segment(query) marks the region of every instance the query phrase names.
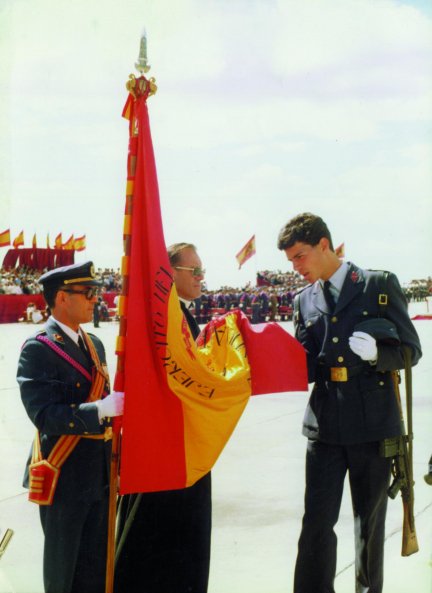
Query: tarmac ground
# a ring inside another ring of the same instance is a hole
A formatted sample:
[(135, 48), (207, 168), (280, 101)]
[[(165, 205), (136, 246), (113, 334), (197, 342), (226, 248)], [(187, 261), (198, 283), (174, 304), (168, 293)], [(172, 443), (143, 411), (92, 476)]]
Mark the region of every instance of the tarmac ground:
[[(291, 592), (297, 545), (303, 511), (305, 438), (301, 434), (301, 423), (307, 399), (307, 393), (288, 393), (253, 397), (250, 401), (235, 431), (213, 470), (213, 524), (211, 569), (209, 593), (286, 593)], [(0, 411), (0, 539), (8, 527), (14, 530), (14, 536), (0, 560), (0, 593), (43, 593), (42, 574), (42, 551), (43, 541), (37, 506), (27, 501), (27, 492), (21, 485), (23, 470), (35, 431), (22, 406), (15, 377), (20, 345), (36, 328), (25, 324), (0, 324), (0, 363), (2, 404)], [(420, 551), (409, 557), (401, 557), (402, 517), (402, 504), (400, 496), (389, 504), (386, 526), (384, 593), (432, 593), (432, 489), (423, 479), (432, 450), (432, 403), (430, 382), (432, 377), (432, 322), (427, 320), (414, 321), (422, 343), (423, 357), (413, 372), (414, 402), (413, 406), (414, 436), (415, 519)], [(346, 486), (337, 529), (338, 555), (336, 593), (354, 593), (354, 559), (353, 524), (349, 488)], [(104, 323), (96, 330), (89, 323), (86, 331), (94, 331), (103, 341), (107, 351), (110, 370), (114, 375), (116, 364), (114, 345), (118, 330), (118, 323)], [(427, 313), (427, 303), (410, 304), (410, 315)], [(281, 324), (288, 332), (294, 332), (290, 322)]]

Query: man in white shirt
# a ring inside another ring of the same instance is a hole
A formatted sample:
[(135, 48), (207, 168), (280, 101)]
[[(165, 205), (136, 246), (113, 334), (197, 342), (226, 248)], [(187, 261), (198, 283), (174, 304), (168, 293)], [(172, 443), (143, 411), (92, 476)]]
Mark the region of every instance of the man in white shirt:
[[(212, 503), (211, 498), (211, 476), (210, 471), (191, 487), (175, 490), (122, 496), (119, 514), (119, 542), (115, 575), (115, 593), (207, 593), (209, 575)], [(195, 246), (188, 243), (179, 243), (168, 247), (168, 253), (173, 277), (182, 309), (193, 338), (199, 335), (199, 327), (191, 312), (194, 302), (200, 295), (205, 272)]]

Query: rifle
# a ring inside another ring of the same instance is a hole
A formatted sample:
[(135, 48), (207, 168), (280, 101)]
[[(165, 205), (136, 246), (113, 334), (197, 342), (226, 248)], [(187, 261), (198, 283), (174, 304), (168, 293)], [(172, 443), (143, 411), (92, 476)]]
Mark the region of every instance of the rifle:
[(408, 433), (405, 429), (402, 404), (399, 387), (400, 381), (400, 374), (397, 370), (392, 372), (392, 377), (395, 394), (400, 414), (401, 430), (402, 436), (386, 439), (381, 444), (381, 454), (385, 457), (392, 457), (391, 468), (393, 480), (387, 492), (390, 499), (395, 499), (400, 490), (403, 506), (402, 548), (401, 555), (408, 556), (419, 551), (414, 520), (413, 442), (412, 421), (412, 387), (411, 352), (409, 348), (404, 346), (406, 401), (406, 410)]

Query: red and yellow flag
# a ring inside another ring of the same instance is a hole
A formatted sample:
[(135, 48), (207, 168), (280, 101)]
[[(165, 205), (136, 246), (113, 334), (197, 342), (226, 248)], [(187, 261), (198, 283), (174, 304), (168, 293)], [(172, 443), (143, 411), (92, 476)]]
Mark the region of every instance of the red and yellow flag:
[(236, 258), (239, 264), (239, 270), (243, 264), (254, 255), (256, 254), (256, 248), (255, 235), (253, 235), (236, 256)]
[(62, 233), (60, 233), (56, 236), (55, 240), (55, 244), (54, 245), (55, 249), (62, 249)]
[(13, 247), (16, 248), (17, 248), (24, 245), (24, 233), (22, 230), (13, 241)]
[(73, 250), (74, 248), (74, 237), (72, 234), (67, 241), (63, 244), (62, 245), (62, 249), (65, 250)]
[(10, 233), (10, 229), (8, 229), (0, 233), (0, 247), (10, 246), (11, 242)]
[(36, 232), (33, 236), (32, 241), (32, 248), (37, 248), (37, 241)]
[(337, 247), (335, 248), (335, 252), (337, 256), (341, 259), (344, 259), (345, 255), (345, 247), (344, 243), (342, 243)]
[(74, 239), (74, 249), (77, 251), (82, 251), (86, 249), (86, 235), (84, 235), (82, 236)]
[(169, 263), (163, 234), (157, 177), (147, 109), (148, 81), (142, 77), (137, 80), (134, 95), (130, 94), (123, 113), (130, 121), (130, 133), (125, 221), (125, 241), (130, 241), (130, 254), (122, 267), (127, 270), (128, 294), (120, 300), (121, 321), (127, 328), (126, 335), (118, 340), (117, 351), (123, 358), (124, 368), (118, 369), (115, 380), (115, 390), (124, 387), (125, 403), (122, 430), (120, 494), (182, 488), (190, 486), (211, 469), (234, 429), (251, 394), (307, 390), (306, 358), (302, 346), (276, 323), (252, 327), (241, 312), (233, 312), (206, 326), (198, 340), (194, 341), (180, 306)]

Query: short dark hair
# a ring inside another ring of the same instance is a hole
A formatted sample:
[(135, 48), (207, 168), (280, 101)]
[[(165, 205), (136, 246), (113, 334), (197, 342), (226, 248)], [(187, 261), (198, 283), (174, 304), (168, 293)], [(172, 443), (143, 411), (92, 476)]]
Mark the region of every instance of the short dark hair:
[(50, 309), (53, 309), (55, 305), (55, 299), (57, 294), (61, 287), (61, 285), (59, 284), (46, 284), (43, 288), (43, 295), (45, 300), (47, 304)]
[(192, 243), (186, 243), (177, 243), (170, 246), (167, 249), (170, 265), (173, 267), (179, 264), (181, 257), (181, 252), (187, 248), (191, 249), (196, 252), (197, 248)]
[(334, 251), (331, 235), (329, 230), (326, 224), (321, 217), (308, 212), (297, 215), (291, 219), (281, 230), (278, 236), (278, 249), (283, 250), (292, 247), (295, 243), (300, 242), (314, 246), (318, 244), (322, 237), (329, 240), (330, 251)]

